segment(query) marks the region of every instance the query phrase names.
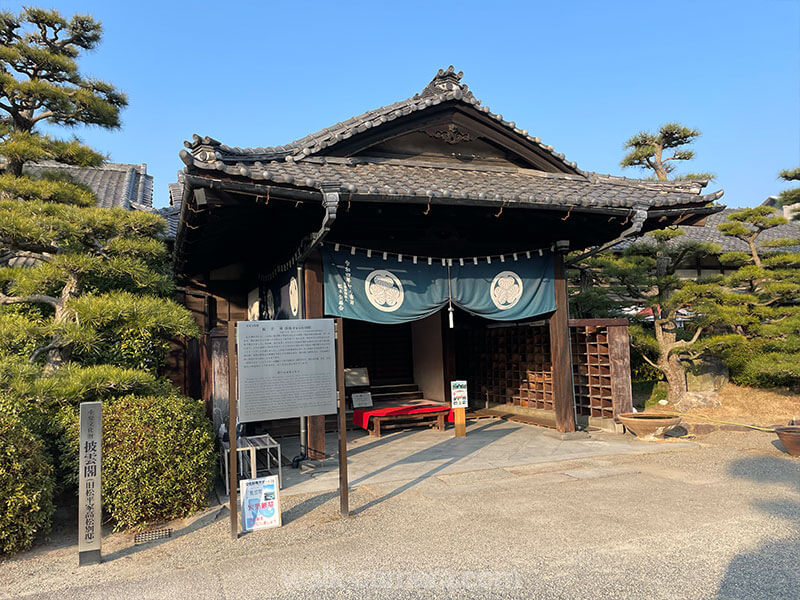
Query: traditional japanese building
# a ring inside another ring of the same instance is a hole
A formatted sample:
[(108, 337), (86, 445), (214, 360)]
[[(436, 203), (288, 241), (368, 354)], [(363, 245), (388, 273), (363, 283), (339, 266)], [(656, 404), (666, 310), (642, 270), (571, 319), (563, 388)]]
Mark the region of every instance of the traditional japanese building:
[[(449, 66), (413, 97), (360, 115), (280, 147), (238, 148), (196, 134), (180, 154), (185, 166), (175, 246), (175, 270), (186, 292), (186, 302), (204, 328), (205, 336), (189, 353), (185, 368), (186, 391), (203, 396), (218, 422), (227, 411), (227, 321), (259, 318), (344, 317), (345, 366), (368, 368), (375, 395), (418, 397), (445, 402), (450, 379), (468, 379), (472, 404), (508, 407), (565, 433), (591, 418), (600, 423), (631, 407), (627, 329), (624, 321), (568, 321), (564, 253), (608, 247), (625, 238), (670, 225), (696, 223), (721, 209), (710, 205), (723, 193), (702, 194), (706, 182), (661, 182), (629, 179), (585, 171), (526, 130), (484, 106), (461, 81), (463, 75)], [(312, 457), (324, 454), (325, 417), (310, 416), (308, 439)]]

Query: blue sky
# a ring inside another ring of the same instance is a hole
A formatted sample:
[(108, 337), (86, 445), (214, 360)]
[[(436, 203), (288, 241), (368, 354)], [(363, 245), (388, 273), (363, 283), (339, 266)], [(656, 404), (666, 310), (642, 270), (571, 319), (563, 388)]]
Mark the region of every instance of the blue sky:
[[(657, 2), (416, 2), (173, 2), (74, 1), (41, 3), (65, 14), (88, 13), (104, 23), (103, 45), (80, 61), (84, 73), (110, 81), (130, 95), (121, 130), (75, 129), (75, 134), (117, 162), (146, 163), (155, 180), (155, 204), (167, 204), (166, 186), (183, 166), (177, 154), (192, 133), (210, 135), (231, 146), (280, 145), (361, 112), (402, 99), (422, 90), (438, 69), (453, 63), (478, 98), (587, 170), (638, 177), (642, 171), (619, 168), (625, 140), (639, 130), (655, 130), (662, 123), (675, 120), (703, 131), (694, 147), (698, 156), (688, 170), (716, 172), (717, 178), (708, 189), (726, 189), (722, 201), (730, 206), (753, 206), (788, 186), (776, 178), (779, 170), (800, 165), (800, 0)], [(0, 10), (17, 11), (22, 3), (0, 0)]]

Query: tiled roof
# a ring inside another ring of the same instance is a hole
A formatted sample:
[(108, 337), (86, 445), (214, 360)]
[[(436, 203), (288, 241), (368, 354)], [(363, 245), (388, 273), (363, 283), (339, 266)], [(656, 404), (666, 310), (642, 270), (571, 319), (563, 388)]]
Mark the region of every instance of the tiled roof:
[(205, 164), (195, 160), (196, 167), (222, 171), (227, 174), (247, 177), (257, 182), (292, 185), (316, 189), (323, 183), (340, 183), (340, 192), (377, 197), (460, 198), (481, 203), (512, 203), (572, 206), (630, 208), (638, 204), (654, 207), (665, 207), (710, 202), (721, 197), (722, 191), (699, 197), (700, 185), (692, 187), (606, 176), (555, 174), (528, 169), (509, 167), (473, 167), (385, 160), (377, 163), (366, 159), (319, 157), (291, 163), (238, 163), (231, 165)]
[[(728, 208), (718, 213), (706, 217), (704, 226), (682, 226), (686, 235), (678, 237), (675, 242), (687, 240), (717, 244), (723, 252), (743, 251), (749, 253), (749, 247), (745, 242), (734, 237), (725, 235), (718, 229), (718, 225), (727, 221), (730, 215), (743, 209)], [(800, 225), (796, 221), (764, 230), (758, 237), (756, 241), (758, 245), (762, 245), (766, 242), (783, 238), (800, 239)]]
[(170, 201), (170, 206), (159, 210), (159, 214), (167, 221), (167, 238), (173, 240), (175, 239), (177, 233), (184, 187), (184, 174), (180, 170), (177, 175), (177, 181), (173, 183), (168, 184), (168, 188)]
[(440, 69), (435, 77), (422, 92), (410, 98), (356, 116), (282, 146), (250, 148), (229, 147), (207, 136), (194, 135), (192, 140), (183, 143), (201, 162), (212, 163), (219, 161), (300, 161), (357, 134), (419, 111), (448, 102), (459, 102), (472, 106), (500, 124), (527, 144), (533, 144), (550, 155), (555, 160), (571, 171), (580, 172), (575, 162), (567, 161), (564, 155), (554, 151), (552, 146), (542, 143), (538, 137), (531, 136), (527, 130), (518, 128), (514, 122), (505, 120), (501, 114), (494, 113), (471, 93), (466, 85), (460, 83), (463, 72), (456, 73), (452, 65), (445, 70)]
[(36, 176), (45, 171), (60, 171), (68, 173), (75, 182), (88, 186), (97, 197), (99, 207), (106, 208), (120, 207), (130, 210), (152, 211), (153, 177), (146, 172), (146, 164), (135, 165), (114, 163), (106, 163), (99, 167), (76, 167), (48, 161), (38, 163), (27, 163), (24, 168), (24, 173)]
[[(322, 184), (338, 183), (342, 192), (365, 197), (410, 198), (457, 198), (473, 204), (508, 204), (512, 203), (589, 208), (674, 207), (709, 203), (721, 197), (723, 192), (700, 195), (706, 181), (680, 182), (662, 182), (631, 179), (582, 171), (549, 146), (481, 105), (451, 66), (439, 72), (423, 91), (406, 100), (362, 114), (283, 146), (256, 148), (229, 147), (211, 138), (195, 135), (180, 154), (189, 172), (206, 171), (222, 175), (247, 178), (257, 183), (294, 186), (318, 191)], [(495, 120), (520, 142), (545, 154), (564, 173), (550, 173), (530, 168), (444, 163), (431, 160), (358, 157), (345, 158), (319, 154), (325, 149), (351, 137), (394, 120), (446, 102), (466, 104)]]

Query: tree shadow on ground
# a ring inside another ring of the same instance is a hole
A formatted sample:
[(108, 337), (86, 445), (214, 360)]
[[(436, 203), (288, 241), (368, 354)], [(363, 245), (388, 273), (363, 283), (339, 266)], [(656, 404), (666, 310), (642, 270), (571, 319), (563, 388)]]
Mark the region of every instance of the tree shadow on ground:
[(800, 594), (800, 516), (800, 460), (780, 457), (759, 456), (743, 458), (733, 463), (728, 471), (733, 477), (767, 485), (787, 487), (796, 498), (757, 501), (755, 505), (758, 509), (785, 522), (784, 526), (777, 526), (772, 533), (773, 539), (752, 550), (737, 555), (728, 566), (717, 596), (724, 599), (797, 598)]

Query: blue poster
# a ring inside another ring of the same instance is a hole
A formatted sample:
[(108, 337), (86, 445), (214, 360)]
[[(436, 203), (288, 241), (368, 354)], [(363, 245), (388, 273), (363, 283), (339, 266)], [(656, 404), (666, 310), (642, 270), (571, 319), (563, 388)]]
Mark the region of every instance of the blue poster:
[(276, 475), (253, 479), (243, 480), (241, 484), (242, 495), (241, 500), (241, 524), (243, 532), (281, 526), (281, 514), (279, 494), (279, 483)]

